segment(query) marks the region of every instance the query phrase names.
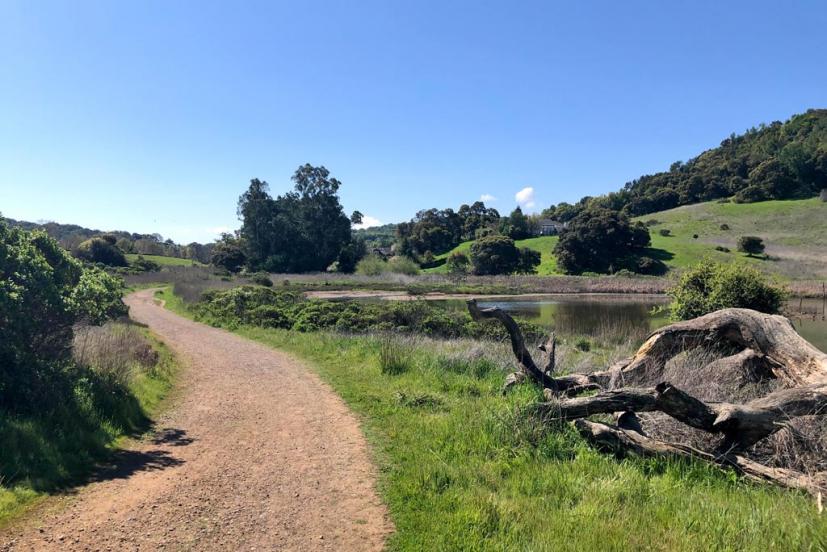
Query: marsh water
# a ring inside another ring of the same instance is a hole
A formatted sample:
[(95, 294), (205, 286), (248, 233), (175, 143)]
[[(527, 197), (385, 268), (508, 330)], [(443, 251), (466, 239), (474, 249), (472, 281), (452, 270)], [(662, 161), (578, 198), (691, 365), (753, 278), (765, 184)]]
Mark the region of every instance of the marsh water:
[[(663, 310), (658, 311), (658, 307), (665, 307), (669, 300), (663, 296), (600, 295), (572, 295), (508, 298), (498, 298), (494, 300), (478, 300), (480, 307), (496, 306), (516, 316), (526, 319), (563, 334), (586, 335), (596, 335), (614, 332), (622, 332), (631, 335), (644, 335), (653, 330), (669, 323), (667, 313)], [(801, 309), (808, 314), (790, 317), (796, 330), (806, 339), (823, 351), (827, 351), (827, 321), (824, 321), (823, 300), (808, 300), (790, 302), (794, 310)], [(439, 301), (448, 308), (465, 309), (465, 302), (460, 300)]]

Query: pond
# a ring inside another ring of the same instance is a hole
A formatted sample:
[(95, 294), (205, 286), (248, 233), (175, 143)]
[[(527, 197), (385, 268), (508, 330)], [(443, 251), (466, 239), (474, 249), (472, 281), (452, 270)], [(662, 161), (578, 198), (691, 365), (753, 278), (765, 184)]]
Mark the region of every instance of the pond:
[[(669, 323), (667, 312), (656, 312), (658, 307), (665, 307), (669, 300), (663, 296), (602, 295), (570, 295), (509, 298), (499, 297), (495, 300), (478, 300), (480, 307), (499, 307), (515, 316), (526, 319), (565, 335), (598, 335), (610, 333), (622, 333), (632, 336), (642, 336), (657, 328)], [(796, 311), (800, 308), (808, 314), (791, 317), (794, 327), (806, 339), (823, 351), (827, 351), (827, 323), (823, 316), (823, 305), (821, 300), (794, 300), (791, 305)], [(458, 300), (439, 301), (449, 308), (466, 309), (465, 302)]]

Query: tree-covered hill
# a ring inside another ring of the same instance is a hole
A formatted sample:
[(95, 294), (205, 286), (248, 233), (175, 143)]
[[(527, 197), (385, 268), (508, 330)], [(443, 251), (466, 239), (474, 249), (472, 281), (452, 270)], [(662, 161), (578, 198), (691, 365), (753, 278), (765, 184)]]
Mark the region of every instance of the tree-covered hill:
[[(765, 272), (793, 280), (827, 278), (827, 203), (815, 198), (801, 200), (775, 200), (751, 204), (723, 203), (714, 201), (680, 207), (635, 218), (649, 227), (652, 244), (644, 253), (661, 261), (670, 269), (682, 269), (692, 265), (707, 257), (720, 262), (740, 261), (748, 263)], [(540, 275), (562, 274), (553, 251), (558, 239), (557, 235), (516, 241), (517, 245), (540, 251), (542, 261), (537, 270)], [(737, 240), (746, 234), (763, 238), (769, 258), (749, 257), (737, 251)], [(455, 252), (468, 253), (473, 241), (465, 241), (449, 252), (436, 257), (443, 260)], [(445, 264), (425, 271), (439, 273), (447, 271)]]
[(822, 189), (827, 187), (827, 109), (812, 109), (783, 123), (778, 121), (751, 129), (740, 135), (733, 134), (722, 141), (719, 147), (708, 150), (685, 162), (674, 162), (668, 171), (643, 176), (626, 184), (622, 190), (596, 198), (585, 198), (575, 205), (564, 203), (551, 207), (543, 213), (547, 216), (569, 221), (590, 202), (625, 212), (630, 216), (638, 216), (681, 206), (730, 197), (741, 204), (776, 199), (797, 199), (813, 197)]

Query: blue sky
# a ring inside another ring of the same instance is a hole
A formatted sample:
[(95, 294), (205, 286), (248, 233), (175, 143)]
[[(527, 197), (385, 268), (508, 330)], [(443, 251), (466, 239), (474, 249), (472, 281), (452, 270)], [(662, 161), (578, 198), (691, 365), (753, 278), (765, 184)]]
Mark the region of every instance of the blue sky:
[(520, 191), (529, 210), (614, 190), (639, 175), (660, 170), (714, 146), (731, 133), (817, 107), (827, 107), (827, 61), (823, 37), (827, 24), (827, 2), (815, 1), (644, 2), (640, 1), (524, 2), (378, 1), (210, 2), (206, 1), (64, 2), (0, 0), (0, 213), (13, 218), (70, 222), (98, 228), (160, 233), (181, 242), (212, 240), (220, 229), (236, 228), (235, 201), (253, 176), (269, 181), (274, 195), (289, 189), (291, 172), (301, 163), (323, 164), (344, 183), (340, 193), (347, 212), (357, 209), (381, 222), (399, 222), (426, 207), (456, 207), (486, 195), (500, 211), (511, 211)]

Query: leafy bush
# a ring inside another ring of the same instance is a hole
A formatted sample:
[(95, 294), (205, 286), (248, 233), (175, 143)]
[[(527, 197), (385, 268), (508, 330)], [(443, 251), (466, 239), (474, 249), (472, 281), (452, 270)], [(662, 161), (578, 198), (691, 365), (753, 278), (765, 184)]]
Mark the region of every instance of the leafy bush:
[(161, 269), (161, 265), (140, 255), (138, 255), (137, 259), (130, 264), (130, 268), (132, 268), (134, 272), (156, 272)]
[(765, 247), (762, 238), (755, 236), (743, 236), (739, 238), (737, 245), (738, 251), (746, 253), (750, 256), (763, 254)]
[(635, 268), (635, 272), (646, 275), (662, 275), (668, 270), (667, 266), (661, 261), (647, 256), (642, 256), (637, 259), (637, 264)]
[(0, 220), (0, 325), (3, 329), (3, 337), (0, 341), (0, 410), (13, 411), (18, 410), (35, 411), (61, 395), (65, 380), (74, 323), (85, 319), (94, 324), (125, 313), (126, 309), (121, 300), (122, 282), (98, 269), (84, 269), (83, 265), (65, 252), (55, 241), (42, 232), (29, 233), (18, 229), (11, 229)]
[(515, 245), (514, 240), (506, 236), (494, 235), (477, 240), (472, 244), (470, 258), (472, 266), (472, 272), (477, 275), (511, 274), (518, 271), (533, 272), (535, 267), (539, 264), (539, 254), (535, 255), (536, 252), (526, 249), (518, 249)]
[(357, 263), (356, 268), (356, 273), (368, 276), (377, 276), (383, 274), (388, 270), (387, 263), (385, 260), (377, 255), (371, 254), (366, 256)]
[(469, 269), (470, 260), (463, 252), (455, 251), (448, 256), (446, 263), (447, 270), (450, 275), (461, 276), (467, 274)]
[(662, 236), (667, 237), (671, 235), (671, 230), (669, 229), (664, 228), (659, 230), (659, 234)]
[(729, 253), (730, 251), (730, 249), (724, 246), (721, 246), (719, 245), (715, 247), (715, 250), (720, 252)]
[(720, 225), (720, 230), (725, 231), (731, 230), (728, 224), (724, 223)]
[(574, 347), (578, 350), (583, 352), (587, 352), (591, 350), (591, 343), (589, 339), (582, 337), (575, 340)]
[(268, 274), (264, 273), (255, 273), (249, 276), (250, 281), (255, 284), (267, 287), (272, 287), (273, 283), (271, 279)]
[(388, 261), (387, 266), (390, 272), (394, 273), (403, 274), (411, 276), (419, 274), (419, 265), (408, 257), (402, 256), (395, 256)]
[(767, 313), (778, 313), (787, 295), (786, 290), (768, 281), (763, 274), (751, 267), (735, 263), (724, 264), (716, 263), (707, 259), (703, 261), (683, 274), (676, 286), (669, 291), (672, 301), (670, 307), (673, 318), (680, 320), (691, 319), (723, 308), (747, 308)]
[(114, 240), (103, 239), (105, 237), (94, 237), (83, 242), (76, 248), (75, 255), (81, 259), (93, 263), (100, 263), (107, 266), (127, 266), (128, 263), (123, 252), (114, 245)]

